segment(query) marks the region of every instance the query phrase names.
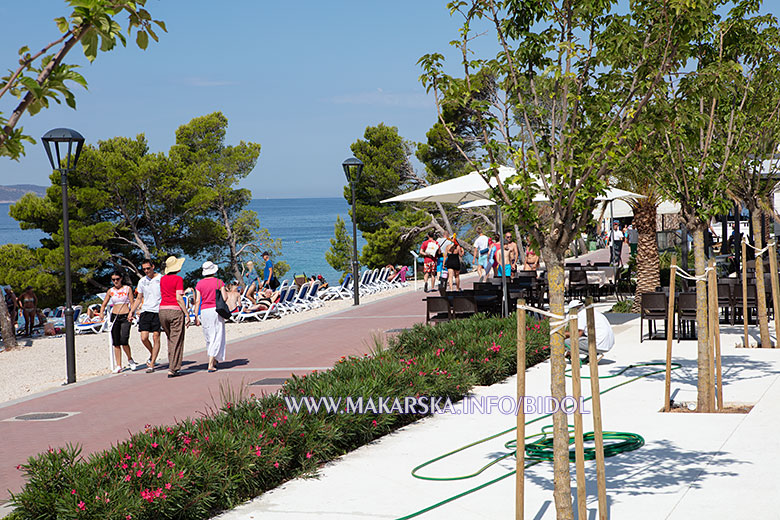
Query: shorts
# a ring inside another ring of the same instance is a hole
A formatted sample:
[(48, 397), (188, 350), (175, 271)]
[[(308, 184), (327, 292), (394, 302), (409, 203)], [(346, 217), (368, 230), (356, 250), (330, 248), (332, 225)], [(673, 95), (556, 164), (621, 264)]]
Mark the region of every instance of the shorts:
[(131, 325), (127, 318), (129, 314), (112, 314), (113, 324), (111, 330), (112, 345), (115, 346), (129, 345), (129, 340)]
[(159, 318), (159, 314), (154, 312), (142, 312), (139, 317), (138, 322), (138, 327), (139, 331), (157, 332), (161, 332), (161, 326)]
[(444, 270), (443, 267), (444, 260), (442, 256), (438, 257), (436, 264), (436, 271), (437, 273), (441, 273)]
[[(508, 264), (502, 267), (504, 267), (504, 276), (507, 277), (511, 277), (512, 273), (511, 265)], [(501, 266), (496, 266), (496, 270), (495, 271), (497, 275), (497, 276), (501, 276)]]
[(435, 273), (436, 269), (436, 263), (433, 261), (424, 261), (423, 268), (423, 273), (426, 274), (431, 274)]

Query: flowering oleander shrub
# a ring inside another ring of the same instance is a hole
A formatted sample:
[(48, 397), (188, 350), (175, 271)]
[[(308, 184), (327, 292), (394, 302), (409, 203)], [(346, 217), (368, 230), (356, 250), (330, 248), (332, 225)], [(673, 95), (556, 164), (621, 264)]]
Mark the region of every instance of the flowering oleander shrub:
[[(329, 411), (291, 413), (286, 406), (285, 396), (389, 398), (411, 396), (438, 396), (456, 401), (466, 395), (472, 386), (492, 384), (516, 372), (516, 322), (514, 317), (504, 319), (479, 316), (429, 327), (421, 324), (390, 339), (387, 346), (368, 356), (343, 358), (330, 370), (288, 379), (279, 394), (224, 402), (219, 410), (197, 419), (190, 419), (171, 426), (149, 426), (109, 450), (82, 457), (78, 447), (70, 445), (40, 453), (18, 468), (28, 477), (23, 491), (11, 497), (16, 508), (10, 519), (205, 519), (274, 487), (288, 479), (314, 473), (319, 465), (417, 419), (425, 414), (378, 413), (374, 414), (336, 413)], [(549, 349), (549, 328), (547, 322), (530, 319), (528, 325), (527, 366), (546, 359)]]

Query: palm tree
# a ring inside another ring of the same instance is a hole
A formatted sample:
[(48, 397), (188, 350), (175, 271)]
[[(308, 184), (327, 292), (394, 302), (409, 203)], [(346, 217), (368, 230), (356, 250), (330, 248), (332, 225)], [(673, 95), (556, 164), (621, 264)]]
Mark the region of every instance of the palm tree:
[(660, 284), (660, 259), (658, 249), (656, 230), (657, 222), (657, 211), (660, 199), (653, 185), (649, 183), (642, 186), (635, 186), (636, 192), (643, 196), (626, 200), (634, 213), (633, 224), (638, 232), (638, 244), (636, 260), (637, 272), (637, 283), (631, 312), (640, 312), (642, 295), (648, 292), (653, 292)]

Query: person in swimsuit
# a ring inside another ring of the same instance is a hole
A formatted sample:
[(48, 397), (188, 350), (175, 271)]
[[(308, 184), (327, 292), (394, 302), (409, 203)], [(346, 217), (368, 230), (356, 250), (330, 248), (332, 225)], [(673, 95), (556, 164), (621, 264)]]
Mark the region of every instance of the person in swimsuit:
[(18, 301), (22, 309), (25, 329), (25, 336), (32, 336), (33, 328), (37, 313), (37, 298), (31, 286), (27, 286), (19, 297)]
[(539, 269), (539, 265), (540, 261), (538, 256), (532, 248), (526, 249), (525, 260), (523, 267), (523, 271), (535, 271)]
[(128, 316), (134, 301), (132, 288), (123, 283), (123, 274), (116, 270), (111, 276), (113, 286), (108, 290), (100, 308), (99, 317), (102, 322), (107, 305), (111, 305), (111, 335), (114, 352), (115, 365), (112, 369), (112, 373), (120, 373), (123, 369), (121, 359), (121, 354), (123, 349), (127, 357), (130, 369), (134, 370), (138, 367), (132, 357), (129, 342), (131, 323)]
[(458, 290), (461, 290), (460, 285), (460, 278), (461, 260), (460, 258), (463, 253), (462, 249), (457, 243), (452, 243), (448, 248), (447, 253), (447, 257), (445, 262), (445, 266), (448, 271), (448, 290), (453, 290), (453, 283)]

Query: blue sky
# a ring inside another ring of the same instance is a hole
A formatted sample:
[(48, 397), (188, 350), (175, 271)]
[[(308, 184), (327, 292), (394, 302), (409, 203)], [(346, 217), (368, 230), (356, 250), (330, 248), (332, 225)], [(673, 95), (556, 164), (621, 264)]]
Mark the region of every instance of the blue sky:
[[(252, 190), (255, 198), (341, 196), (344, 180), (341, 162), (350, 155), (349, 145), (362, 136), (366, 126), (382, 122), (397, 127), (404, 138), (420, 142), (437, 117), (433, 101), (419, 82), (418, 58), (427, 52), (448, 52), (448, 42), (457, 37), (458, 19), (450, 17), (444, 1), (395, 0), (391, 2), (355, 1), (272, 2), (252, 0), (217, 2), (201, 0), (171, 1), (148, 0), (147, 8), (155, 18), (164, 20), (169, 30), (143, 52), (133, 44), (102, 54), (90, 65), (78, 47), (70, 52), (68, 62), (81, 64), (90, 88), (76, 87), (77, 111), (59, 104), (32, 117), (26, 115), (19, 124), (36, 139), (52, 128), (63, 126), (79, 130), (91, 144), (101, 139), (145, 133), (152, 151), (167, 151), (173, 143), (175, 129), (192, 118), (219, 110), (229, 118), (228, 142), (253, 141), (263, 146), (257, 166), (242, 185)], [(35, 50), (60, 36), (52, 20), (70, 12), (63, 0), (0, 2), (0, 19), (5, 20), (0, 38), (0, 62), (5, 70), (16, 64), (18, 48), (25, 44)], [(47, 185), (49, 169), (41, 143), (27, 146), (27, 155), (18, 162), (0, 157), (0, 184), (30, 183)], [(8, 116), (17, 100), (9, 96), (0, 102), (0, 109)]]

